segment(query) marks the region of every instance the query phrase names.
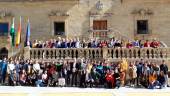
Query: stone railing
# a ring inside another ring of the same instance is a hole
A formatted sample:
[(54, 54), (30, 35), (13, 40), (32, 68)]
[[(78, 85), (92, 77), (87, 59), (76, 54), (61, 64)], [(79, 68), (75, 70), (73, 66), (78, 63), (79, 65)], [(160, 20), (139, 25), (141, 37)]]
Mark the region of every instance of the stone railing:
[(56, 48), (25, 48), (24, 58), (26, 59), (43, 60), (47, 61), (60, 59), (71, 58), (69, 59), (76, 58), (80, 58), (97, 59), (109, 59), (107, 58), (118, 60), (123, 58), (132, 59), (142, 59), (140, 58), (147, 59), (169, 59), (170, 55), (170, 51), (169, 48), (130, 48), (132, 49), (126, 48), (68, 48), (64, 49)]

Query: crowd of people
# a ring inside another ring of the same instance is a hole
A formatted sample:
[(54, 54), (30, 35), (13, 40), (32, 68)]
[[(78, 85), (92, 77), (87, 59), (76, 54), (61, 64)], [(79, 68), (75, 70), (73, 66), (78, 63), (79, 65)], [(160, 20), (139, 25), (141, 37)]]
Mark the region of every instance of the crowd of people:
[(112, 38), (108, 40), (99, 40), (95, 38), (88, 41), (84, 40), (80, 40), (79, 38), (70, 39), (60, 38), (60, 37), (57, 39), (52, 39), (48, 41), (45, 41), (45, 42), (41, 40), (42, 41), (35, 40), (32, 42), (30, 42), (30, 46), (33, 48), (99, 48), (106, 47), (110, 48), (121, 47), (131, 48), (136, 47), (141, 48), (146, 47), (157, 48), (162, 46), (161, 42), (155, 39), (154, 39), (151, 41), (147, 40), (145, 41), (141, 40), (137, 40), (125, 42), (124, 40), (120, 40), (113, 38)]
[(17, 59), (15, 60), (11, 59), (7, 60), (5, 57), (4, 59), (0, 61), (0, 84), (4, 85), (15, 86), (35, 86), (40, 87), (51, 86), (56, 87), (54, 86), (84, 87), (82, 88), (91, 87), (98, 87), (113, 88), (117, 88), (126, 86), (135, 87), (143, 87), (151, 89), (169, 87), (168, 80), (168, 68), (166, 62), (163, 60), (161, 64), (157, 64), (157, 62), (154, 62), (146, 61), (142, 59), (139, 61), (127, 61), (126, 59), (122, 59), (122, 61), (118, 62), (112, 62), (108, 60), (98, 60), (98, 61), (86, 59), (61, 60), (50, 62), (37, 62), (39, 61)]

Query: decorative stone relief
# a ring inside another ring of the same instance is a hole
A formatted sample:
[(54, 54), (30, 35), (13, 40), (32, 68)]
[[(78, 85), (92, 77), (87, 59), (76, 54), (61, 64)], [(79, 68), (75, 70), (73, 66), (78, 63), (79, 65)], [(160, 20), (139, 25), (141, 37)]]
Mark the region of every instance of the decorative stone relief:
[(143, 8), (141, 9), (134, 9), (131, 14), (138, 15), (153, 15), (155, 13), (151, 10), (149, 9), (145, 9)]
[(98, 10), (102, 10), (104, 6), (104, 4), (99, 0), (96, 4), (96, 9)]
[(11, 17), (15, 16), (13, 14), (13, 13), (7, 10), (0, 10), (0, 18)]
[(59, 10), (53, 10), (47, 15), (52, 16), (69, 16), (69, 14), (67, 12)]

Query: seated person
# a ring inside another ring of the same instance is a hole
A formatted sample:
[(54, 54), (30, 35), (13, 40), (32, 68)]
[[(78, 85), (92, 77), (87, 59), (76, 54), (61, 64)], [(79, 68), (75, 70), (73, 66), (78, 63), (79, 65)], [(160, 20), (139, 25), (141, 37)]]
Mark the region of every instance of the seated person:
[(109, 71), (111, 70), (107, 70), (106, 76), (106, 80), (108, 88), (113, 88), (114, 82), (115, 78), (114, 80), (114, 75), (112, 74), (115, 74)]
[(155, 39), (151, 42), (150, 47), (155, 48), (161, 47), (160, 46), (160, 42), (156, 41), (156, 39)]
[(19, 81), (22, 86), (26, 84), (26, 80), (27, 76), (25, 70), (22, 70), (21, 74), (20, 75), (20, 80)]
[(115, 88), (119, 88), (121, 85), (120, 79), (120, 75), (117, 68), (116, 67), (114, 75), (115, 79)]
[(158, 77), (159, 85), (160, 83), (160, 88), (164, 87), (165, 85), (165, 80), (164, 73), (165, 72), (161, 71)]
[(149, 40), (146, 40), (144, 43), (144, 47), (150, 47), (150, 43)]
[[(151, 89), (155, 89), (157, 87), (155, 86), (160, 86), (159, 80), (158, 82), (157, 77), (157, 76), (155, 72), (152, 72), (149, 76), (149, 84), (148, 88)], [(160, 88), (161, 88), (162, 87), (160, 87)]]
[(43, 84), (47, 84), (48, 82), (48, 78), (47, 71), (44, 71), (42, 75), (42, 80)]

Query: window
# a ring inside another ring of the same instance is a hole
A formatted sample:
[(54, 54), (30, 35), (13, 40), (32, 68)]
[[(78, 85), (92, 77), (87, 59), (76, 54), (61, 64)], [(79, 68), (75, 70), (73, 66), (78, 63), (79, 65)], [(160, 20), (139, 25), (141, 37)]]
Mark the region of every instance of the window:
[(148, 26), (148, 20), (137, 20), (137, 34), (148, 34), (149, 33)]
[(65, 35), (65, 22), (54, 22), (54, 35)]
[(107, 30), (107, 20), (94, 20), (93, 23), (93, 29), (96, 30)]
[(93, 23), (93, 30), (95, 30), (93, 33), (93, 37), (106, 38), (107, 36), (107, 20), (94, 20)]
[(7, 23), (0, 23), (0, 36), (7, 36), (8, 34), (9, 24)]

